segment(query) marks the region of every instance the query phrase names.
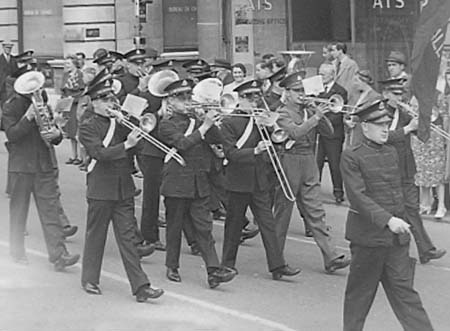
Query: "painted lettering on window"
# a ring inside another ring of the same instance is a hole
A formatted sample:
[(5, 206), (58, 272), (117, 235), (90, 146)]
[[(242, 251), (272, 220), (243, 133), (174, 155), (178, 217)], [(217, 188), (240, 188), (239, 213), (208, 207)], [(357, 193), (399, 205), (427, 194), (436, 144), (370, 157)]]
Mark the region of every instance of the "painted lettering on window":
[(379, 8), (380, 9), (384, 9), (384, 8), (388, 9), (393, 8), (397, 9), (401, 9), (405, 7), (405, 1), (403, 0), (373, 0), (373, 9)]
[(273, 6), (270, 0), (248, 0), (249, 4), (251, 10), (264, 10), (268, 11), (272, 10)]

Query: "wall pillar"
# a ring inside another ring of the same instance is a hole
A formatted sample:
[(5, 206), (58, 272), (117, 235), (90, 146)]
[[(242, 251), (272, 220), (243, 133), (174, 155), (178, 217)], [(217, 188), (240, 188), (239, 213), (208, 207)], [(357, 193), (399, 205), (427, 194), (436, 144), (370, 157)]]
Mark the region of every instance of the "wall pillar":
[(198, 44), (199, 56), (207, 60), (211, 60), (215, 58), (224, 58), (222, 43), (222, 14), (221, 9), (222, 7), (221, 0), (197, 0), (197, 14)]

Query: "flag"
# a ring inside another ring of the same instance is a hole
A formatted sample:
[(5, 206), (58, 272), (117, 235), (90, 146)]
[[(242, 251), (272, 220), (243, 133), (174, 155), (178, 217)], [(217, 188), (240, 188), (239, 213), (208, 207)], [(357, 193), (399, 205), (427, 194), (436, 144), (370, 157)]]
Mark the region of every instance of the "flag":
[(422, 141), (426, 141), (429, 137), (431, 112), (436, 96), (436, 86), (447, 27), (448, 22), (450, 18), (450, 0), (428, 0), (423, 2), (422, 9), (414, 38), (413, 48), (411, 60), (412, 80), (412, 94), (417, 98), (419, 105), (419, 123), (418, 136)]

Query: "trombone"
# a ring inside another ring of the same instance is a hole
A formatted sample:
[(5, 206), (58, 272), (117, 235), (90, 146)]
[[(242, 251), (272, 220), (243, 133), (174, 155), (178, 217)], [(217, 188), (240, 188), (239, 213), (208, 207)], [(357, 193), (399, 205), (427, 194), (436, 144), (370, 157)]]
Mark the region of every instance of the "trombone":
[[(283, 193), (288, 200), (292, 202), (296, 201), (296, 197), (292, 190), (286, 174), (284, 170), (280, 159), (278, 155), (275, 147), (272, 142), (271, 138), (273, 138), (268, 131), (267, 126), (269, 125), (262, 124), (257, 121), (255, 121), (258, 130), (262, 140), (264, 141), (267, 147), (267, 153)], [(267, 104), (263, 96), (262, 100), (267, 112), (271, 113)], [(273, 125), (276, 126), (276, 121)], [(286, 138), (287, 140), (287, 135), (285, 132)], [(270, 122), (269, 127), (271, 123)]]
[[(433, 123), (430, 123), (430, 129), (443, 138), (449, 141), (450, 141), (450, 134), (446, 131), (437, 125)], [(406, 103), (397, 100), (397, 104), (410, 114), (410, 115), (414, 117), (418, 117), (418, 115), (414, 109), (409, 105)]]
[[(353, 106), (344, 104), (344, 101), (341, 95), (337, 94), (332, 94), (328, 99), (324, 98), (315, 97), (309, 96), (305, 96), (304, 95), (303, 100), (314, 103), (324, 104), (328, 105), (327, 109), (333, 113), (343, 113), (350, 114), (352, 113), (354, 109), (358, 108), (357, 106)], [(350, 108), (350, 110), (344, 110), (344, 108)]]
[(130, 119), (121, 112), (122, 108), (117, 109), (108, 109), (109, 112), (124, 126), (131, 130), (138, 129), (139, 134), (143, 137), (143, 139), (152, 144), (166, 154), (170, 153), (175, 160), (182, 166), (186, 166), (186, 163), (184, 159), (180, 154), (176, 152), (174, 153), (171, 148), (149, 134), (156, 126), (157, 122), (156, 116), (151, 113), (147, 113), (141, 116), (139, 120), (139, 126), (135, 125)]

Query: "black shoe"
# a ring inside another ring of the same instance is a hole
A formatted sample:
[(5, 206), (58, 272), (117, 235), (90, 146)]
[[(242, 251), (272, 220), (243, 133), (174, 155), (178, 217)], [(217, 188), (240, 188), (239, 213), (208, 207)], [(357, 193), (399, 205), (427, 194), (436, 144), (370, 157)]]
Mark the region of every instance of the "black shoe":
[(156, 299), (160, 297), (164, 294), (164, 290), (162, 289), (158, 289), (147, 286), (141, 286), (138, 290), (136, 294), (136, 301), (141, 303), (145, 302), (149, 299)]
[(157, 241), (153, 243), (151, 243), (155, 246), (155, 250), (164, 251), (166, 251), (166, 247), (162, 242), (158, 240), (159, 241)]
[(225, 221), (226, 216), (226, 212), (221, 208), (218, 209), (212, 212), (212, 216), (214, 220), (219, 221)]
[(164, 220), (160, 218), (158, 218), (158, 227), (166, 228), (164, 227), (166, 227), (166, 223), (165, 220)]
[(253, 238), (259, 234), (259, 228), (256, 227), (252, 229), (248, 229), (244, 228), (241, 233), (241, 241), (245, 241), (245, 240)]
[(351, 261), (351, 260), (349, 257), (343, 256), (332, 261), (329, 265), (325, 267), (326, 272), (328, 273), (332, 273), (339, 269), (341, 269), (345, 268), (350, 265)]
[(60, 256), (56, 262), (54, 263), (54, 267), (55, 271), (63, 271), (66, 267), (71, 266), (77, 263), (81, 255), (77, 254), (72, 255), (68, 253), (64, 253), (64, 254)]
[(197, 256), (201, 255), (200, 248), (199, 250), (198, 244), (195, 243), (190, 246), (191, 252), (191, 254)]
[(446, 250), (444, 249), (439, 249), (433, 248), (432, 250), (428, 251), (425, 255), (420, 257), (420, 262), (421, 264), (425, 264), (429, 262), (432, 259), (438, 259), (442, 257), (446, 254)]
[(299, 268), (295, 268), (297, 269), (292, 268), (288, 265), (286, 265), (277, 269), (272, 272), (272, 278), (275, 280), (279, 280), (283, 277), (281, 276), (294, 276), (300, 273), (301, 271), (301, 269)]
[(305, 237), (313, 237), (313, 233), (312, 230), (308, 229), (306, 229), (305, 232)]
[(70, 165), (72, 165), (76, 159), (72, 158), (69, 158), (65, 163), (65, 164)]
[(85, 292), (89, 293), (87, 294), (97, 295), (101, 295), (102, 293), (100, 288), (97, 284), (93, 284), (93, 283), (88, 282), (84, 284), (82, 286)]
[(167, 268), (166, 275), (169, 280), (176, 282), (181, 282), (181, 278), (179, 272), (178, 274), (178, 269), (174, 268)]
[(72, 164), (75, 165), (79, 165), (83, 163), (83, 161), (77, 158), (73, 160)]
[(136, 246), (139, 257), (143, 257), (151, 255), (155, 250), (155, 245), (144, 241), (145, 242), (140, 243)]
[(69, 237), (73, 235), (77, 232), (78, 228), (77, 226), (73, 226), (69, 225), (65, 227), (64, 226), (63, 231), (62, 229), (63, 233), (64, 238), (65, 238)]
[(139, 188), (135, 190), (134, 195), (135, 197), (139, 196), (142, 192), (142, 189), (139, 189)]
[(221, 283), (228, 282), (230, 281), (236, 276), (237, 272), (231, 268), (221, 267), (223, 268), (219, 268), (208, 275), (208, 283), (210, 288), (212, 289), (217, 287)]

